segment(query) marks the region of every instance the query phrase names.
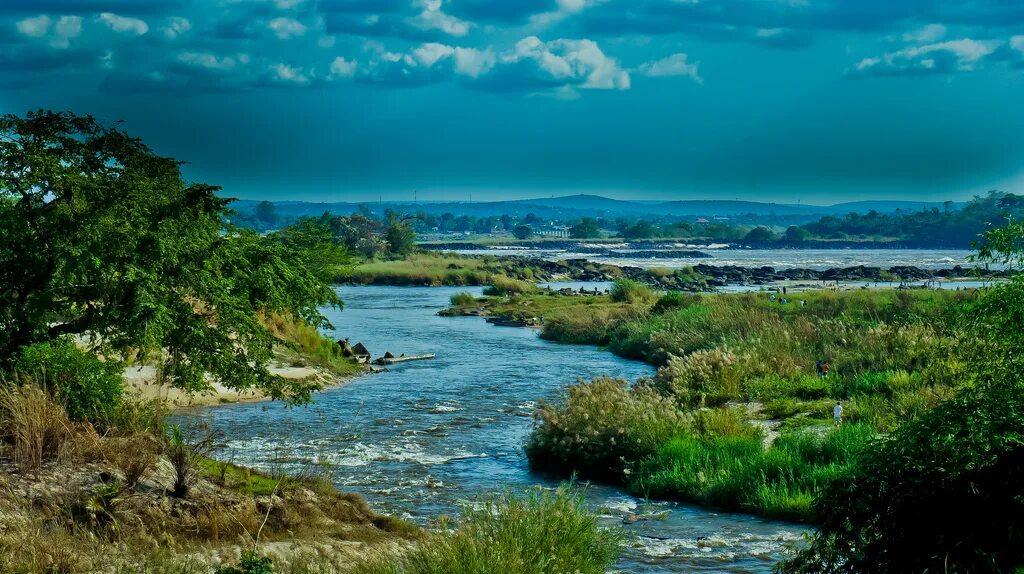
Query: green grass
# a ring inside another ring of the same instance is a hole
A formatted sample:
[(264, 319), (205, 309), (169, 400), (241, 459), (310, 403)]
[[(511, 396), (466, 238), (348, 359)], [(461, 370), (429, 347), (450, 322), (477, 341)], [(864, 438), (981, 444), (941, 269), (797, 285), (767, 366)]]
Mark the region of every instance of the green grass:
[(551, 574), (556, 573), (603, 574), (613, 565), (622, 546), (619, 532), (600, 527), (596, 516), (586, 509), (582, 493), (570, 487), (563, 487), (554, 492), (537, 490), (521, 496), (506, 493), (466, 508), (454, 530), (441, 532), (404, 553), (374, 558), (357, 565), (353, 574)]
[(862, 425), (845, 425), (822, 436), (811, 432), (794, 433), (780, 438), (769, 449), (764, 449), (760, 437), (737, 436), (676, 437), (660, 448), (656, 454), (641, 461), (632, 472), (629, 488), (643, 495), (696, 502), (728, 510), (750, 512), (771, 518), (807, 521), (815, 520), (814, 497), (836, 477), (849, 470), (857, 454), (875, 435), (873, 429)]
[(389, 285), (456, 286), (472, 286), (489, 285), (498, 277), (510, 277), (523, 281), (531, 281), (538, 270), (520, 260), (490, 256), (468, 257), (445, 253), (421, 252), (412, 254), (401, 260), (368, 261), (354, 267), (338, 270), (336, 280), (347, 283)]
[(297, 366), (314, 365), (324, 368), (336, 375), (344, 377), (352, 376), (364, 372), (364, 368), (352, 359), (342, 355), (341, 347), (335, 342), (323, 337), (317, 329), (296, 318), (279, 315), (274, 315), (263, 319), (264, 323), (282, 344), (277, 351), (278, 359)]

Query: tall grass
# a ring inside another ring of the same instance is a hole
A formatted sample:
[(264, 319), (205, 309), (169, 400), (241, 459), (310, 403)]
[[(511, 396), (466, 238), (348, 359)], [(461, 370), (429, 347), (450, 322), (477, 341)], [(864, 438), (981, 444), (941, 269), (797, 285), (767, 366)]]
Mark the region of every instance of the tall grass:
[(503, 296), (527, 294), (536, 292), (539, 289), (532, 283), (511, 278), (501, 275), (492, 276), (491, 285), (484, 289), (484, 295), (493, 296)]
[(552, 574), (556, 573), (603, 574), (613, 565), (620, 551), (621, 539), (617, 532), (600, 527), (596, 516), (586, 509), (582, 492), (574, 488), (563, 487), (555, 491), (535, 490), (522, 497), (508, 493), (487, 499), (478, 505), (467, 507), (454, 530), (436, 535), (403, 554), (372, 559), (356, 566), (353, 574)]
[(43, 463), (56, 460), (65, 448), (67, 440), (72, 436), (71, 423), (65, 411), (45, 390), (34, 384), (10, 385), (0, 380), (0, 439), (0, 448), (6, 447), (8, 455), (21, 470), (27, 471), (39, 468)]
[(638, 281), (625, 278), (615, 279), (610, 292), (612, 300), (617, 302), (640, 303), (653, 303), (658, 297), (657, 293), (647, 285)]
[(764, 449), (760, 437), (711, 435), (703, 437), (681, 436), (670, 440), (652, 456), (640, 462), (633, 471), (630, 486), (634, 491), (650, 496), (688, 500), (729, 510), (750, 512), (772, 518), (809, 521), (815, 520), (814, 498), (833, 479), (851, 468), (856, 456), (875, 435), (873, 429), (860, 425), (845, 425), (822, 436), (811, 432), (796, 433), (780, 438), (768, 449)]
[(348, 376), (362, 372), (362, 367), (352, 359), (343, 356), (341, 347), (337, 343), (326, 338), (315, 328), (296, 317), (278, 314), (261, 317), (262, 322), (279, 341), (292, 351), (292, 360), (298, 363), (311, 363), (329, 370), (337, 375)]
[(488, 260), (483, 258), (473, 258), (433, 253), (415, 253), (402, 260), (388, 261), (372, 261), (359, 265), (352, 269), (345, 270), (336, 278), (340, 281), (364, 284), (399, 285), (487, 285), (495, 274), (489, 267)]

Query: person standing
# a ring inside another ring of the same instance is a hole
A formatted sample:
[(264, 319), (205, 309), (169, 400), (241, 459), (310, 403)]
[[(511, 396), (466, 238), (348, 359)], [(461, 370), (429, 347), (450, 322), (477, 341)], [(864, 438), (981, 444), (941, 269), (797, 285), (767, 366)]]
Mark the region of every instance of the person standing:
[(819, 359), (817, 362), (816, 366), (817, 374), (819, 378), (823, 378), (823, 361)]
[(827, 378), (829, 374), (830, 368), (829, 364), (827, 361), (823, 363), (822, 368), (823, 378)]
[(838, 426), (841, 424), (842, 420), (843, 406), (842, 408), (841, 402), (837, 401), (837, 402), (833, 409), (833, 414), (834, 426)]

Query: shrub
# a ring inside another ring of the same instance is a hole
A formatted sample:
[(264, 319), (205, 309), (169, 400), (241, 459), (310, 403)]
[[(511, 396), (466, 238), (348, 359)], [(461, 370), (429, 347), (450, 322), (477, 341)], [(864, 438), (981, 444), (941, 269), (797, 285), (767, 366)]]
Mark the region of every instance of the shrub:
[(685, 293), (681, 291), (669, 291), (659, 298), (652, 309), (652, 313), (658, 314), (691, 306), (699, 303), (701, 299), (700, 295)]
[(453, 306), (461, 308), (473, 306), (477, 303), (476, 298), (467, 292), (459, 292), (451, 296), (450, 301)]
[(648, 303), (654, 301), (657, 295), (650, 287), (643, 283), (630, 279), (625, 278), (615, 279), (610, 292), (611, 299), (616, 302), (637, 303)]
[(718, 437), (737, 437), (763, 440), (763, 434), (762, 429), (746, 421), (745, 411), (738, 408), (720, 408), (700, 411), (695, 416), (693, 426), (697, 435), (705, 438)]
[(491, 296), (507, 296), (511, 295), (532, 293), (537, 291), (537, 287), (532, 283), (515, 279), (500, 275), (497, 275), (492, 278), (492, 284), (484, 289), (484, 295)]
[(261, 556), (254, 550), (242, 552), (238, 566), (224, 566), (217, 569), (214, 574), (273, 574), (272, 561), (269, 557)]
[(170, 495), (179, 498), (183, 498), (187, 495), (190, 486), (201, 466), (201, 462), (211, 454), (215, 448), (214, 436), (208, 433), (193, 441), (188, 441), (179, 427), (175, 426), (171, 429), (171, 433), (168, 441), (167, 455), (170, 460), (175, 472), (175, 479)]
[(117, 362), (100, 360), (95, 354), (81, 350), (70, 342), (37, 343), (23, 348), (13, 367), (18, 379), (42, 381), (47, 389), (64, 408), (70, 418), (77, 421), (107, 422), (119, 404), (123, 390), (123, 367)]
[(686, 427), (684, 418), (671, 399), (665, 398), (646, 386), (630, 387), (627, 380), (600, 378), (589, 382), (580, 382), (567, 388), (562, 405), (541, 404), (535, 415), (536, 425), (528, 440), (525, 450), (532, 467), (539, 470), (554, 470), (564, 473), (578, 472), (581, 476), (613, 480), (621, 480), (625, 461), (635, 461), (653, 452), (666, 441), (684, 431)]
[(727, 351), (714, 349), (709, 351), (697, 351), (682, 357), (670, 356), (667, 365), (660, 369), (655, 378), (656, 387), (664, 393), (674, 397), (682, 406), (715, 406), (738, 396), (739, 390), (738, 382), (726, 378), (726, 369), (735, 363), (735, 357)]
[(487, 499), (478, 505), (467, 507), (454, 530), (442, 533), (397, 556), (371, 559), (355, 566), (354, 574), (549, 574), (554, 573), (603, 574), (613, 565), (622, 546), (619, 532), (601, 527), (597, 517), (587, 510), (582, 493), (574, 488), (563, 487), (554, 492), (537, 489), (525, 496), (506, 494)]

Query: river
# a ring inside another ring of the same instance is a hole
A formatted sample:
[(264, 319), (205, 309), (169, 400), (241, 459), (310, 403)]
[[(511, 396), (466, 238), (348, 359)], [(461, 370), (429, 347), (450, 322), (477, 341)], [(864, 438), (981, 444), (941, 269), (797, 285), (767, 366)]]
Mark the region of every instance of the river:
[[(539, 485), (554, 487), (558, 482), (531, 473), (521, 449), (533, 423), (530, 415), (537, 400), (557, 398), (560, 390), (577, 379), (605, 375), (634, 379), (654, 372), (651, 367), (593, 347), (564, 345), (541, 340), (533, 330), (493, 326), (476, 317), (438, 317), (435, 312), (447, 306), (451, 294), (467, 289), (435, 287), (344, 286), (337, 289), (345, 302), (345, 311), (329, 313), (336, 328), (327, 336), (363, 342), (376, 356), (388, 351), (398, 354), (435, 353), (436, 359), (392, 366), (389, 372), (364, 376), (348, 384), (319, 393), (311, 407), (290, 408), (278, 403), (237, 404), (198, 410), (186, 416), (202, 418), (225, 434), (226, 445), (220, 457), (240, 464), (271, 470), (328, 472), (341, 488), (363, 494), (375, 509), (404, 516), (423, 525), (442, 514), (456, 514), (460, 506), (488, 492)], [(798, 541), (805, 527), (667, 502), (644, 502), (615, 487), (591, 486), (587, 498), (608, 524), (623, 527), (631, 539), (617, 567), (621, 572), (769, 572), (787, 544)], [(647, 515), (665, 512), (667, 517), (624, 525), (622, 519), (628, 513)]]

